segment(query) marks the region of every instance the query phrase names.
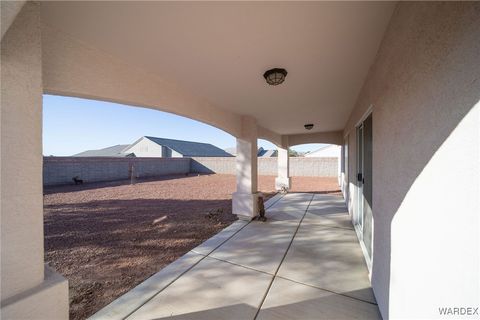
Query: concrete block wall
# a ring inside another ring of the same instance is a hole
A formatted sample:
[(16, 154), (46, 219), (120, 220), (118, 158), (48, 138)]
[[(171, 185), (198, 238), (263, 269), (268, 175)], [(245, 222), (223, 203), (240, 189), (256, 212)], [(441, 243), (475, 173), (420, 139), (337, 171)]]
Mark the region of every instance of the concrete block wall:
[(278, 170), (278, 161), (276, 157), (272, 158), (258, 158), (258, 167), (257, 165), (258, 170), (258, 174), (261, 175), (277, 176)]
[(159, 176), (173, 174), (187, 174), (190, 170), (190, 158), (116, 158), (104, 157), (100, 158), (90, 157), (44, 157), (43, 170), (43, 182), (45, 186), (54, 185), (69, 184), (73, 183), (72, 178), (78, 176), (86, 182), (95, 182), (121, 180), (130, 178), (130, 166), (133, 165), (134, 171), (134, 176), (142, 178)]
[(298, 158), (294, 157), (290, 159), (290, 176), (308, 176), (331, 177), (338, 177), (338, 158), (306, 158), (300, 157)]
[[(333, 177), (337, 177), (338, 173), (338, 158), (316, 158), (292, 157), (290, 160), (290, 176), (312, 176)], [(191, 172), (206, 173), (235, 174), (235, 157), (193, 157), (191, 164)], [(277, 176), (277, 157), (272, 158), (258, 158), (258, 174), (261, 175)]]
[(191, 157), (190, 171), (194, 173), (207, 173), (230, 174), (235, 174), (236, 166), (235, 161), (236, 157)]
[[(184, 158), (127, 158), (105, 157), (44, 157), (43, 166), (43, 182), (44, 186), (60, 185), (73, 183), (72, 178), (77, 176), (87, 182), (98, 182), (130, 179), (130, 166), (133, 165), (135, 177), (143, 178), (174, 174), (201, 173), (235, 174), (235, 157), (206, 157)], [(290, 176), (311, 176), (336, 177), (338, 173), (338, 158), (290, 158)], [(258, 163), (258, 175), (264, 175), (277, 176), (277, 158), (259, 158)]]

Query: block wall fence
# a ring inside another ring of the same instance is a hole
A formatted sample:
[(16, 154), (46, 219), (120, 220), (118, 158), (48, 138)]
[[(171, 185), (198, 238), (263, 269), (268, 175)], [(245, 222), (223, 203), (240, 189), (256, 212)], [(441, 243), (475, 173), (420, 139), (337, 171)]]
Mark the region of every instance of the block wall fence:
[[(210, 174), (216, 173), (221, 174), (235, 174), (235, 157), (205, 157), (183, 158), (127, 158), (105, 157), (44, 157), (43, 164), (43, 182), (44, 186), (60, 185), (73, 183), (72, 178), (77, 176), (86, 183), (122, 180), (129, 179), (133, 167), (134, 177), (141, 178), (157, 177), (166, 175), (195, 173)], [(297, 176), (338, 177), (338, 158), (290, 158), (290, 176)], [(258, 158), (258, 171), (259, 175), (277, 176), (277, 158)]]

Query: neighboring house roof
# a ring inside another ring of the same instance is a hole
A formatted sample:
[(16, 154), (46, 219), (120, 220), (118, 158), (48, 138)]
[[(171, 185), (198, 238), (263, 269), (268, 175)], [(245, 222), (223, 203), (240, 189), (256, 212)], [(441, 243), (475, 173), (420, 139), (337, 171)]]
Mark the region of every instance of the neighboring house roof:
[(74, 155), (72, 156), (79, 157), (123, 157), (134, 156), (133, 154), (129, 153), (123, 153), (122, 151), (130, 145), (116, 145), (114, 146), (113, 146), (101, 149), (93, 150), (88, 150)]
[[(271, 150), (263, 149), (263, 147), (258, 148), (257, 157), (277, 157), (278, 151), (276, 150)], [(236, 154), (236, 148), (234, 147), (230, 148), (227, 148), (223, 150), (225, 151), (233, 156), (237, 155)]]
[(233, 156), (236, 156), (236, 147), (230, 147), (232, 148), (227, 148), (223, 150)]
[(277, 155), (277, 150), (266, 150), (261, 147), (258, 149), (257, 156), (258, 157), (276, 157)]
[(340, 155), (340, 146), (334, 145), (328, 145), (320, 148), (314, 151), (305, 154), (305, 157), (339, 157)]
[(221, 149), (211, 144), (205, 143), (194, 142), (179, 140), (169, 139), (146, 136), (144, 137), (148, 139), (159, 145), (167, 147), (181, 154), (186, 157), (228, 157), (232, 156), (232, 155)]

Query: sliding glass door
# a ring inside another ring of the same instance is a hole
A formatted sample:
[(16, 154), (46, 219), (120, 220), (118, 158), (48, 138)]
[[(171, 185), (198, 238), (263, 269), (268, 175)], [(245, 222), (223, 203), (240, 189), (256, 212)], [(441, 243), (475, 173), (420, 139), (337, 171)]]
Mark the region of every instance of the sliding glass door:
[(357, 127), (357, 188), (356, 207), (354, 220), (355, 226), (366, 255), (367, 263), (371, 263), (373, 248), (373, 226), (372, 203), (372, 160), (373, 144), (372, 125), (372, 113)]

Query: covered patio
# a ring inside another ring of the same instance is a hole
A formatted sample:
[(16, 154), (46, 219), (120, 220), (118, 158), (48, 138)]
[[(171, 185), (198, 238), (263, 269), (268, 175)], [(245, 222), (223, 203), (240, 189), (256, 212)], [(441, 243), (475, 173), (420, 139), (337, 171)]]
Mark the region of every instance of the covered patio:
[[(379, 316), (372, 294), (384, 319), (444, 319), (441, 310), (478, 309), (480, 298), (479, 184), (480, 160), (480, 2), (184, 2), (2, 1), (1, 46), (1, 319), (68, 319), (69, 310), (68, 281), (44, 263), (42, 152), (42, 94), (50, 94), (107, 101), (174, 113), (218, 128), (236, 137), (236, 188), (232, 195), (232, 212), (242, 220), (193, 251), (102, 312), (120, 318), (159, 318), (170, 316), (201, 318), (320, 318), (373, 318)], [(339, 183), (345, 200), (329, 195), (289, 194), (270, 207), (268, 223), (252, 221), (258, 214), (257, 139), (266, 139), (278, 147), (276, 190), (291, 188), (288, 148), (309, 142), (342, 145)], [(81, 135), (86, 128), (84, 123), (72, 123), (72, 130)]]
[(342, 196), (331, 194), (291, 193), (286, 195), (278, 194), (267, 202), (267, 222), (239, 220), (159, 272), (91, 317), (91, 319), (292, 319), (376, 319), (380, 317), (368, 276), (368, 270), (349, 215)]

